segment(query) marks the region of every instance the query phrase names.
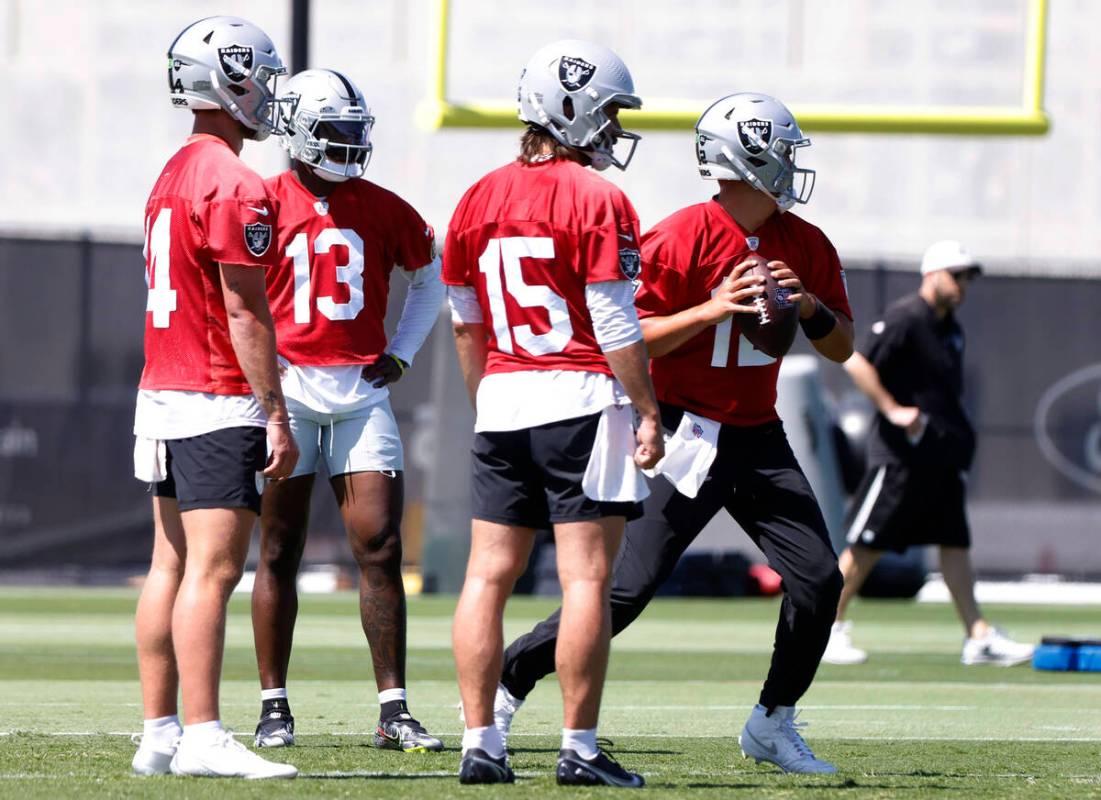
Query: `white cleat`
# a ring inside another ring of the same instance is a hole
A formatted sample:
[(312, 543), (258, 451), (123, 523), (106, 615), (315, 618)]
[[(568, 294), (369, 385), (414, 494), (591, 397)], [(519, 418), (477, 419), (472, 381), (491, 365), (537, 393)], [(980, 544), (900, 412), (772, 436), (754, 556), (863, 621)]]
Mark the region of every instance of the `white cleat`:
[(1011, 639), (1000, 629), (991, 627), (986, 636), (978, 639), (965, 638), (960, 661), (965, 665), (990, 664), (1005, 666), (1012, 666), (1032, 660), (1034, 650), (1034, 645), (1017, 642)]
[[(496, 690), (494, 701), (494, 723), (497, 728), (501, 738), (503, 746), (507, 747), (511, 724), (513, 717), (522, 705), (524, 701), (513, 696), (503, 685), (499, 683)], [(459, 720), (465, 722), (465, 718), (461, 701), (459, 705)]]
[(197, 742), (182, 737), (170, 765), (172, 774), (184, 776), (217, 777), (232, 777), (250, 779), (295, 778), (299, 772), (293, 765), (271, 762), (254, 753), (236, 740), (230, 731), (226, 730)]
[(786, 773), (809, 774), (833, 774), (838, 771), (834, 765), (816, 758), (799, 732), (806, 724), (796, 722), (797, 710), (793, 707), (777, 706), (769, 717), (765, 708), (758, 704), (754, 708), (739, 738), (743, 758), (754, 758), (756, 763), (767, 762), (773, 763)]
[(139, 746), (132, 760), (132, 770), (134, 775), (141, 776), (167, 775), (170, 771), (170, 764), (176, 752), (178, 737), (168, 741), (155, 741), (150, 737), (135, 735), (130, 740)]
[(852, 621), (834, 622), (831, 628), (830, 638), (822, 658), (822, 662), (837, 665), (850, 665), (864, 663), (867, 659), (867, 652), (853, 646), (851, 637)]

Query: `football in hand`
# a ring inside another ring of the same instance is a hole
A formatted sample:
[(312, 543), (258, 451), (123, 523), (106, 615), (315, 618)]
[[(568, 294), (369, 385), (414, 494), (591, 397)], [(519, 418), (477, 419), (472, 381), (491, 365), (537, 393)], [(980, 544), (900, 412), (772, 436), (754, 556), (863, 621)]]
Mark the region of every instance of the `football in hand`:
[(746, 303), (754, 305), (757, 310), (755, 314), (743, 313), (735, 315), (740, 331), (755, 348), (773, 358), (780, 358), (788, 352), (794, 340), (798, 325), (798, 305), (788, 299), (793, 290), (779, 286), (766, 263), (762, 257), (746, 273), (763, 277), (762, 293)]

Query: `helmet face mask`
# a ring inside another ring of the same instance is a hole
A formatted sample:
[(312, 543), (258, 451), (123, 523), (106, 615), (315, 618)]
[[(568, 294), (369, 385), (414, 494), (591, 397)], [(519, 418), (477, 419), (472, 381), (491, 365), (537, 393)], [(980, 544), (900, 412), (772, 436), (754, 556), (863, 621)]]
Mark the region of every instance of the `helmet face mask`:
[(278, 78), (287, 72), (269, 37), (255, 25), (241, 18), (220, 16), (202, 19), (185, 28), (168, 49), (168, 82), (173, 107), (195, 110), (223, 110), (252, 132), (252, 138), (262, 140), (272, 133), (279, 133), (281, 116), (276, 99)]
[(635, 93), (632, 79), (625, 65), (611, 50), (592, 43), (578, 40), (564, 40), (541, 48), (531, 59), (521, 76), (518, 90), (519, 116), (521, 120), (543, 128), (559, 142), (588, 156), (594, 169), (603, 170), (610, 166), (625, 170), (636, 150), (639, 135), (622, 130), (611, 107), (639, 109), (643, 103)]
[(743, 181), (771, 197), (781, 211), (787, 211), (796, 204), (806, 203), (812, 194), (815, 182), (815, 171), (795, 166), (796, 151), (811, 144), (810, 140), (803, 136), (793, 116), (781, 102), (766, 95), (751, 93), (740, 93), (722, 98), (705, 111), (696, 124), (696, 153), (701, 176), (710, 179)]
[(344, 76), (334, 71), (314, 69), (297, 74), (288, 81), (279, 98), (284, 108), (283, 143), (292, 158), (311, 168), (315, 175), (330, 182), (340, 182), (363, 176), (373, 151), (370, 135), (375, 119), (367, 107), (362, 93)]

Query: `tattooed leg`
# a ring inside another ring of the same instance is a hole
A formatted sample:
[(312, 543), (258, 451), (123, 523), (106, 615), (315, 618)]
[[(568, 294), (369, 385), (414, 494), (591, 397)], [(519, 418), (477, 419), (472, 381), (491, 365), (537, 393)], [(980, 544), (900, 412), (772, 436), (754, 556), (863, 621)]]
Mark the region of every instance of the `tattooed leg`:
[(379, 691), (405, 686), (406, 636), (406, 602), (401, 573), (402, 550), (400, 528), (403, 505), (403, 473), (362, 472), (334, 477), (332, 483), (339, 503), (352, 550), (360, 571), (360, 605), (361, 623), (371, 651), (376, 683)]

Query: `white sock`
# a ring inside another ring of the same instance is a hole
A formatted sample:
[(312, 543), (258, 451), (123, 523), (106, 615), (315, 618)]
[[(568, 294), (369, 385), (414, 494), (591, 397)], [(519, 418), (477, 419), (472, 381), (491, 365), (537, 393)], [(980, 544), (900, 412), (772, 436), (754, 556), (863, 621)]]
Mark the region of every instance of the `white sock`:
[(471, 728), (465, 728), (462, 740), (462, 751), (465, 755), (467, 750), (474, 748), (481, 749), (493, 758), (499, 758), (505, 755), (505, 749), (499, 733), (495, 725), (490, 725), (485, 727)]
[(144, 719), (143, 724), (143, 739), (148, 738), (150, 742), (159, 742), (170, 743), (181, 735), (182, 730), (178, 715), (175, 714), (152, 719)]
[(192, 743), (204, 743), (213, 739), (224, 730), (221, 719), (183, 726), (183, 735), (184, 739)]
[(596, 743), (596, 727), (589, 729), (574, 729), (562, 728), (562, 749), (573, 749), (582, 759), (592, 759), (597, 755), (598, 751)]
[(378, 698), (380, 705), (388, 702), (403, 701), (407, 701), (407, 693), (405, 688), (393, 688), (378, 692)]
[(261, 697), (262, 701), (281, 699), (286, 700), (288, 696), (286, 688), (276, 688), (272, 689), (261, 689)]

